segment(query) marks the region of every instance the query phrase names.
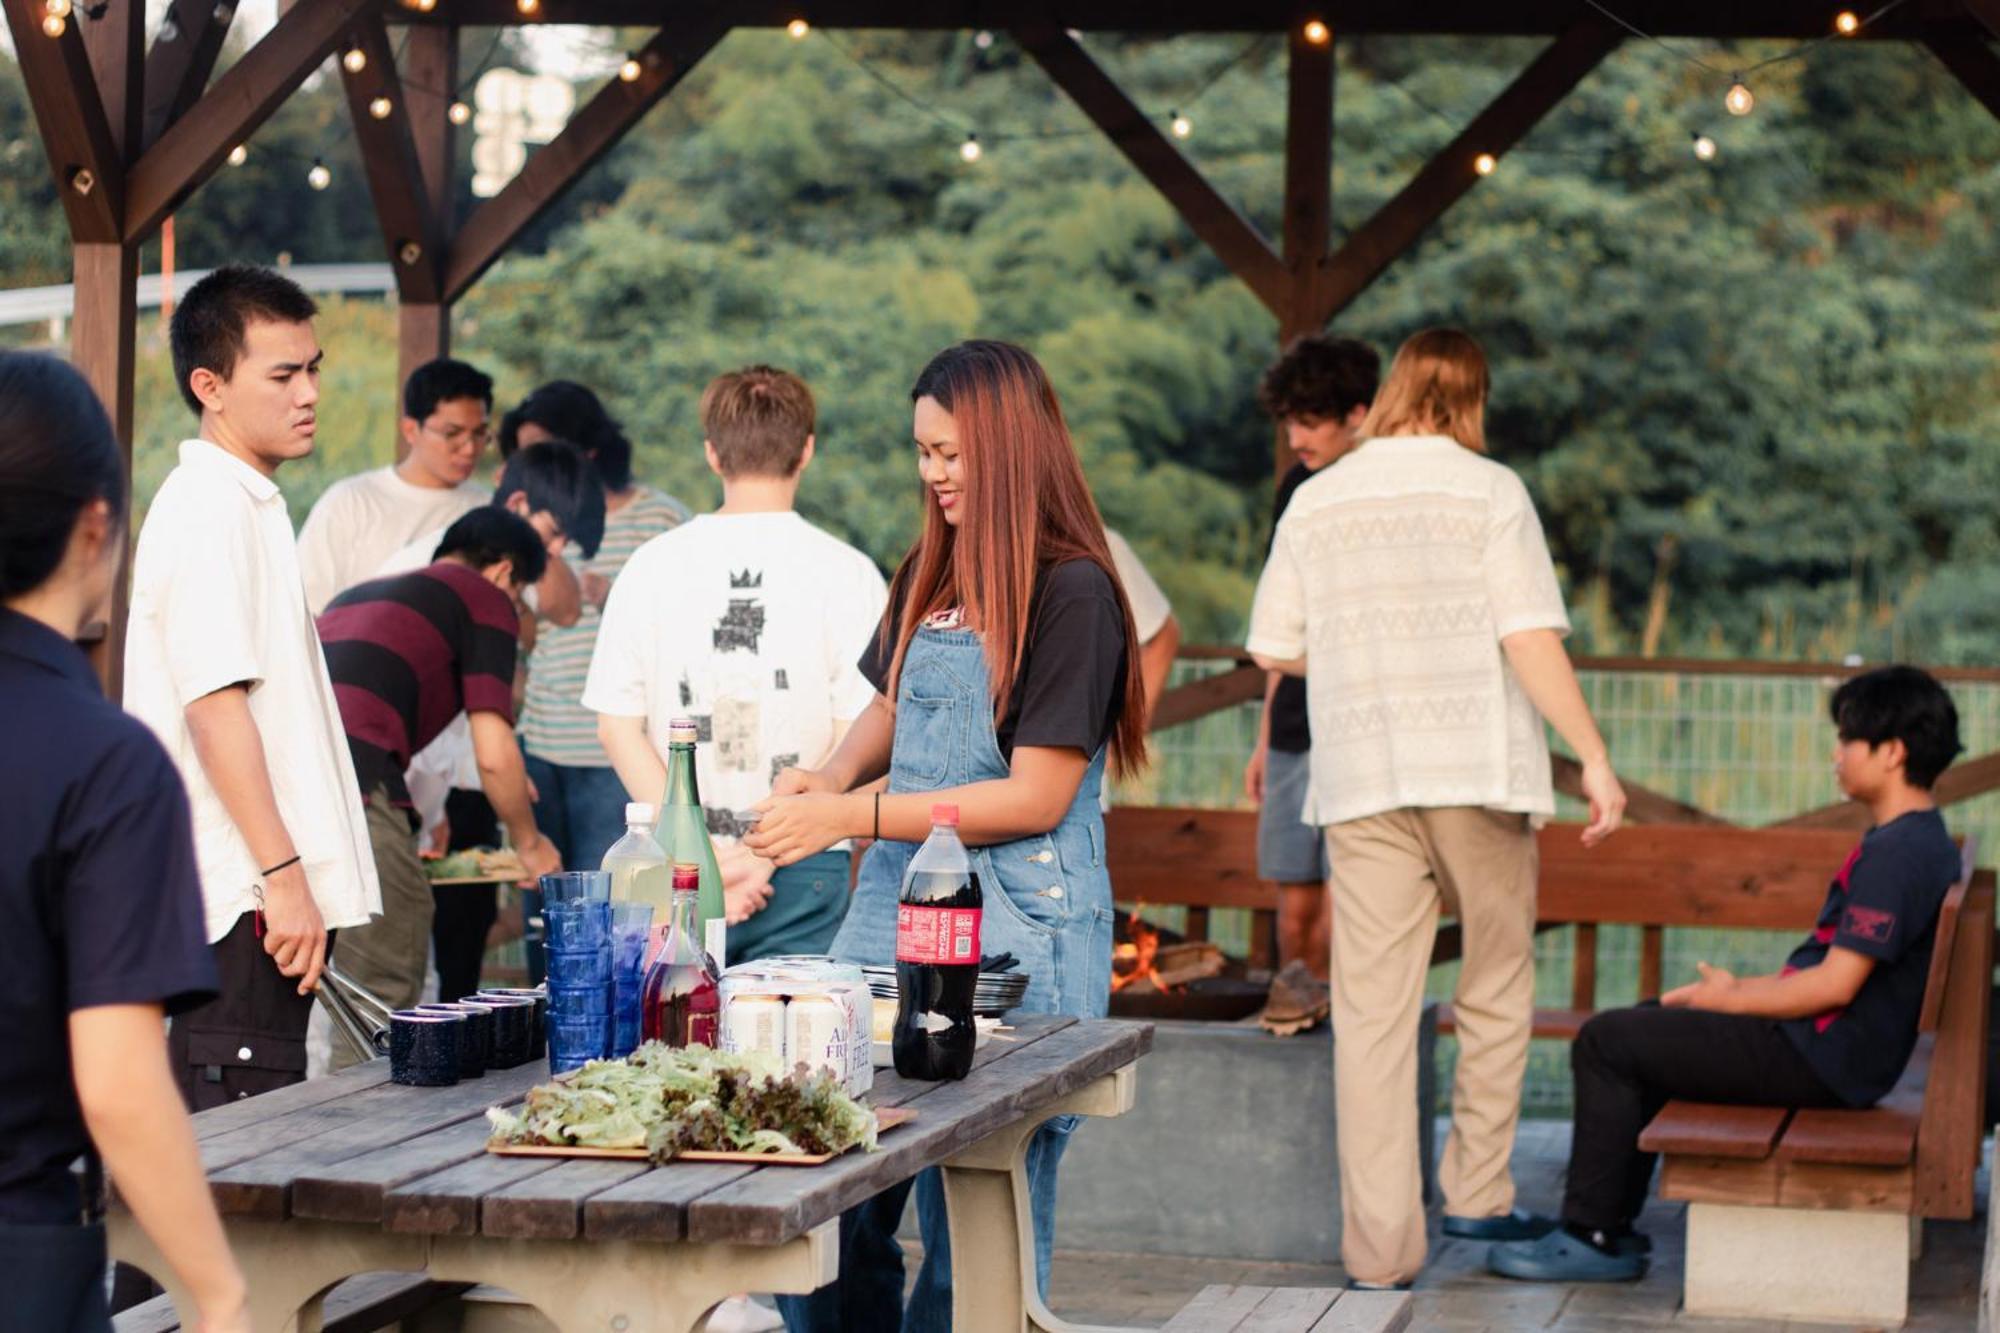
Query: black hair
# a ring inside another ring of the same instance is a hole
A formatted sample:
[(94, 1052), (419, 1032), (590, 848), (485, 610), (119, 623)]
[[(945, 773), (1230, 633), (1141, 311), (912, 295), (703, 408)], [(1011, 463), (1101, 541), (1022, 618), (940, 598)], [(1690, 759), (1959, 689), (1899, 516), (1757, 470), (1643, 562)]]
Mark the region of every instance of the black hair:
[(53, 356), (21, 352), (0, 352), (0, 597), (13, 598), (43, 585), (61, 564), (80, 513), (92, 500), (107, 500), (114, 517), (124, 513), (125, 481), (122, 454), (110, 421), (93, 389), (78, 371)]
[(520, 448), (507, 461), (492, 501), (499, 507), (515, 494), (524, 494), (530, 513), (549, 511), (561, 525), (568, 539), (578, 544), (586, 557), (594, 557), (604, 534), (606, 504), (602, 482), (590, 459), (575, 444), (555, 439)]
[(493, 402), (493, 387), (491, 378), (468, 363), (450, 358), (437, 358), (418, 367), (406, 379), (403, 390), (403, 410), (405, 416), (422, 423), (444, 402), (465, 399), (478, 399), (490, 412)]
[(227, 381), (245, 348), (246, 325), (253, 319), (284, 323), (304, 323), (317, 315), (317, 305), (296, 283), (274, 270), (248, 265), (226, 265), (210, 272), (190, 289), (175, 308), (171, 321), (169, 340), (178, 389), (189, 408), (199, 416), (203, 407), (191, 387), (190, 378), (195, 369), (206, 368)]
[(513, 580), (519, 588), (538, 582), (546, 571), (548, 553), (538, 533), (524, 518), (498, 506), (484, 506), (465, 513), (450, 526), (433, 554), (433, 561), (453, 556), (482, 571), (504, 559), (512, 561)]
[(575, 381), (557, 380), (543, 384), (502, 417), (498, 441), (502, 458), (511, 458), (517, 448), (519, 427), (529, 422), (539, 426), (557, 438), (576, 443), (593, 462), (604, 485), (612, 491), (623, 491), (632, 484), (632, 444), (592, 390)]
[(1892, 665), (1854, 676), (1837, 688), (1830, 700), (1829, 713), (1842, 741), (1862, 741), (1876, 747), (1892, 739), (1902, 741), (1906, 748), (1905, 777), (1913, 785), (1927, 790), (1962, 750), (1957, 711), (1949, 693), (1928, 672), (1906, 665)]
[(1374, 348), (1356, 339), (1307, 334), (1294, 340), (1265, 372), (1258, 388), (1258, 402), (1275, 421), (1302, 418), (1336, 422), (1348, 416), (1356, 406), (1367, 407), (1376, 396), (1381, 374), (1381, 358)]

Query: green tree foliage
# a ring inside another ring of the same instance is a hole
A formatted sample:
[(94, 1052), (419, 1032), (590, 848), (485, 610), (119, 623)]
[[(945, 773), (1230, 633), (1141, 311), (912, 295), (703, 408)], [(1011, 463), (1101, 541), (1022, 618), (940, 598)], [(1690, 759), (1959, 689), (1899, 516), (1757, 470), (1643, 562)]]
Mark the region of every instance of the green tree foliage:
[[(1649, 641), (1662, 652), (1887, 655), (1990, 662), (2000, 650), (1996, 338), (2000, 125), (1919, 48), (1842, 42), (1755, 74), (1756, 114), (1726, 116), (1718, 80), (1637, 42), (1614, 55), (1334, 324), (1389, 352), (1417, 328), (1450, 321), (1480, 336), (1495, 361), (1492, 450), (1529, 480), (1569, 586), (1583, 646), (1620, 651)], [(1274, 351), (1274, 321), (1004, 35), (982, 48), (968, 35), (734, 33), (463, 304), (459, 349), (492, 365), (507, 397), (555, 375), (593, 383), (632, 429), (642, 474), (697, 504), (716, 495), (701, 459), (697, 395), (713, 373), (757, 360), (799, 369), (819, 395), (821, 456), (801, 495), (807, 513), (890, 564), (916, 531), (907, 388), (925, 359), (950, 340), (980, 334), (1022, 340), (1050, 367), (1106, 517), (1136, 542), (1197, 640), (1240, 634), (1268, 528), (1272, 431), (1254, 407), (1254, 382)], [(253, 140), (250, 164), (221, 175), (181, 213), (181, 261), (374, 258), (380, 252), (334, 79), (307, 87)], [(1529, 42), (1367, 39), (1342, 43), (1337, 84), (1336, 233), (1356, 228), (1535, 54)], [(1091, 36), (1090, 50), (1149, 111), (1186, 110), (1196, 128), (1183, 150), (1268, 236), (1278, 233), (1285, 86), (1282, 42), (1229, 37), (1137, 41)], [(321, 328), (331, 354), (321, 458), (286, 475), (296, 512), (333, 476), (388, 457), (393, 440), (393, 320), (378, 305), (332, 302)], [(61, 280), (60, 217), (26, 124), (17, 81), (0, 65), (0, 279), (9, 285)], [(185, 424), (156, 355), (140, 388), (142, 489)], [(1702, 53), (1718, 68), (1748, 67), (1785, 47), (1749, 45)], [(335, 169), (334, 190), (308, 192), (302, 176), (316, 154)], [(1688, 151), (1696, 129), (1722, 145), (1712, 164)], [(971, 166), (955, 150), (971, 129), (987, 151)]]

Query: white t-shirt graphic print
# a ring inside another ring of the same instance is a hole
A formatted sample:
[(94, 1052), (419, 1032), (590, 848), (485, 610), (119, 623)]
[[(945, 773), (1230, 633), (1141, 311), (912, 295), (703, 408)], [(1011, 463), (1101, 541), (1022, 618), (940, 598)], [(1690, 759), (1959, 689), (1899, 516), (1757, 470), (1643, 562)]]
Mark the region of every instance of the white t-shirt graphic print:
[(832, 746), (836, 724), (849, 722), (867, 708), (875, 691), (856, 667), (869, 638), (879, 628), (888, 590), (870, 558), (790, 512), (701, 516), (642, 545), (622, 570), (604, 610), (583, 698), (584, 706), (604, 715), (646, 718), (649, 739), (665, 759), (669, 721), (692, 716), (701, 728), (697, 773), (712, 835), (729, 842), (742, 836), (746, 812), (769, 793), (776, 774), (788, 765), (820, 763)]

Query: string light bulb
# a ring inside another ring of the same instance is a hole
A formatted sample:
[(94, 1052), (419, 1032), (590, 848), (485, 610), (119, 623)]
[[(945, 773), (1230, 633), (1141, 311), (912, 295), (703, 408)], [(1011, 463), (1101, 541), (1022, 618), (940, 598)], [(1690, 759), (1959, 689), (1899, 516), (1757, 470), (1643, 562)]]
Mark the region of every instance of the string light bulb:
[(1724, 99), (1725, 108), (1732, 115), (1740, 117), (1749, 115), (1755, 106), (1755, 96), (1738, 75), (1727, 92)]
[(1860, 17), (1852, 10), (1843, 10), (1836, 15), (1833, 26), (1837, 34), (1844, 37), (1851, 37), (1857, 34), (1862, 25)]
[(472, 114), (472, 109), (467, 103), (461, 100), (455, 100), (448, 106), (447, 117), (451, 124), (462, 127), (470, 121)]
[(975, 33), (973, 40), (975, 47), (980, 50), (989, 50), (993, 45), (995, 40), (994, 35), (990, 30), (982, 29)]
[(73, 11), (71, 0), (46, 0), (43, 7), (46, 16), (57, 18), (67, 19)]
[(232, 148), (227, 156), (227, 163), (233, 167), (241, 167), (247, 160), (247, 146), (239, 144)]
[(317, 191), (324, 191), (331, 184), (332, 174), (330, 170), (324, 163), (322, 159), (316, 157), (307, 175), (307, 181), (310, 187)]
[(533, 16), (539, 13), (541, 7), (540, 0), (516, 0), (517, 12), (524, 16)]
[(412, 0), (413, 6), (418, 12), (427, 13), (434, 12), (438, 0)]
[(369, 102), (368, 109), (370, 116), (377, 120), (385, 120), (390, 116), (393, 110), (393, 101), (386, 95), (378, 95)]
[(52, 14), (44, 17), (42, 24), (42, 29), (46, 36), (52, 39), (60, 38), (67, 29), (67, 22), (64, 17)]
[(618, 76), (621, 81), (628, 83), (636, 82), (641, 76), (643, 72), (643, 67), (636, 54), (628, 52), (619, 68)]
[(1302, 35), (1307, 42), (1316, 46), (1324, 46), (1330, 41), (1331, 31), (1326, 23), (1318, 19), (1312, 19), (1305, 23), (1302, 30)]
[(1174, 137), (1184, 139), (1191, 135), (1193, 127), (1191, 120), (1177, 110), (1170, 112), (1169, 128)]
[(1719, 150), (1717, 143), (1711, 136), (1696, 131), (1692, 136), (1692, 152), (1697, 159), (1704, 162), (1712, 161), (1717, 157)]
[(792, 39), (797, 40), (805, 38), (810, 30), (810, 25), (803, 17), (790, 20), (786, 26), (786, 31)]
[(967, 163), (975, 163), (983, 156), (983, 149), (978, 140), (976, 134), (969, 133), (959, 149), (961, 158)]
[(367, 56), (364, 50), (359, 46), (349, 47), (342, 57), (342, 66), (349, 74), (360, 74), (367, 66)]
[(1481, 176), (1490, 176), (1497, 169), (1497, 159), (1492, 153), (1482, 152), (1475, 157), (1473, 164), (1476, 173)]

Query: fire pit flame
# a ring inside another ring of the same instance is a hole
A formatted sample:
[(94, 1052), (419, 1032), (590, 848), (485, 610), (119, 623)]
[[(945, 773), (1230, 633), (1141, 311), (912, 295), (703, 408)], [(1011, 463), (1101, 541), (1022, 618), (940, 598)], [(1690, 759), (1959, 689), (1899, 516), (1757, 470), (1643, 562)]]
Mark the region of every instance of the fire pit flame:
[(1136, 982), (1146, 981), (1163, 994), (1172, 989), (1158, 971), (1155, 963), (1160, 945), (1160, 934), (1140, 917), (1143, 903), (1133, 909), (1127, 924), (1130, 941), (1118, 944), (1114, 950), (1111, 990), (1115, 993)]

